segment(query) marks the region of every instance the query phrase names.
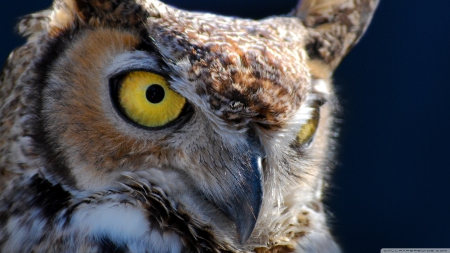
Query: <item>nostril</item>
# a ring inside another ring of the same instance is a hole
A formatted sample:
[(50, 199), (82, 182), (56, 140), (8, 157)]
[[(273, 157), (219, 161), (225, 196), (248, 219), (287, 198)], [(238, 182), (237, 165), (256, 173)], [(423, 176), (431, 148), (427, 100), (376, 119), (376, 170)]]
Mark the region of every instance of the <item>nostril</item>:
[(257, 139), (257, 135), (255, 127), (251, 124), (249, 124), (246, 132), (246, 135), (248, 139)]

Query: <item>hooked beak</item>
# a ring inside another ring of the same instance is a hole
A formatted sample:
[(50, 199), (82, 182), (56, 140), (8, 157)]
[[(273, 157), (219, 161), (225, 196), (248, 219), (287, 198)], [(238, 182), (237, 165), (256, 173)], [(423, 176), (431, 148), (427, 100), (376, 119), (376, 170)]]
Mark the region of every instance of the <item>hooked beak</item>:
[(254, 229), (260, 210), (262, 204), (263, 196), (262, 169), (262, 157), (258, 156), (252, 158), (251, 165), (248, 172), (244, 176), (249, 184), (249, 188), (246, 194), (239, 199), (239, 204), (242, 204), (242, 209), (237, 211), (235, 215), (235, 222), (237, 227), (237, 231), (239, 235), (240, 243), (243, 244), (247, 241)]
[(235, 223), (240, 243), (243, 244), (248, 240), (254, 229), (256, 224), (263, 200), (263, 192), (262, 161), (263, 157), (261, 152), (249, 151), (241, 155), (240, 161), (234, 169), (238, 170), (234, 177), (238, 182), (239, 189), (230, 189), (233, 194), (230, 194), (220, 201), (214, 201), (221, 211)]

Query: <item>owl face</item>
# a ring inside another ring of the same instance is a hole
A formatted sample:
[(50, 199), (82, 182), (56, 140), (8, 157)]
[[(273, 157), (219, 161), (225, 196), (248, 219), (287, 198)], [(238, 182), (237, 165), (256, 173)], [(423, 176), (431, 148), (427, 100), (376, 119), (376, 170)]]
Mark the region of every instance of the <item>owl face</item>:
[[(329, 78), (333, 69), (357, 37), (349, 33), (335, 35), (332, 30), (311, 29), (320, 15), (331, 15), (341, 1), (330, 1), (330, 9), (316, 8), (313, 1), (306, 1), (294, 14), (306, 17), (275, 17), (258, 21), (224, 17), (210, 14), (186, 12), (155, 1), (119, 1), (66, 0), (55, 2), (53, 9), (29, 16), (18, 25), (21, 32), (29, 36), (28, 43), (11, 55), (2, 79), (4, 90), (13, 89), (22, 93), (2, 93), (0, 97), (7, 104), (15, 99), (21, 101), (9, 112), (2, 106), (2, 162), (3, 202), (14, 206), (27, 205), (35, 216), (3, 208), (0, 212), (9, 217), (1, 224), (10, 226), (0, 234), (4, 239), (3, 249), (31, 249), (7, 240), (13, 237), (30, 240), (30, 236), (22, 235), (15, 219), (31, 221), (39, 218), (58, 239), (63, 235), (84, 242), (77, 250), (106, 248), (104, 241), (131, 251), (140, 247), (151, 248), (158, 252), (196, 250), (228, 251), (293, 249), (307, 243), (328, 244), (331, 249), (337, 249), (327, 230), (321, 200), (323, 181), (332, 159), (333, 114), (336, 104)], [(362, 22), (339, 24), (364, 30), (374, 6), (366, 10), (358, 5), (347, 9), (367, 14)], [(22, 194), (24, 201), (13, 201), (19, 194), (14, 187), (36, 185), (37, 177), (39, 186)], [(41, 204), (58, 200), (65, 200), (49, 214)], [(106, 217), (124, 217), (113, 226)], [(52, 242), (47, 237), (41, 245), (42, 250)], [(59, 242), (59, 249), (63, 250), (70, 245)], [(40, 193), (44, 180), (49, 188)], [(59, 192), (46, 197), (52, 191)]]

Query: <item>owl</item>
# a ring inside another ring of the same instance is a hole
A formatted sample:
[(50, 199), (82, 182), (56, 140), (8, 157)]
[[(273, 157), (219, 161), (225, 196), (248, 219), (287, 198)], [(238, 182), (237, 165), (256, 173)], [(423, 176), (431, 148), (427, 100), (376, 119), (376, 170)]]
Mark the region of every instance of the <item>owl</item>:
[(322, 197), (333, 165), (334, 141), (337, 131), (334, 116), (339, 106), (331, 82), (332, 72), (365, 31), (377, 6), (378, 0), (303, 0), (287, 15), (254, 20), (180, 10), (155, 0), (55, 0), (51, 8), (23, 17), (17, 28), (28, 42), (11, 53), (0, 77), (0, 252), (146, 252), (157, 253), (198, 252), (341, 252), (328, 227)]

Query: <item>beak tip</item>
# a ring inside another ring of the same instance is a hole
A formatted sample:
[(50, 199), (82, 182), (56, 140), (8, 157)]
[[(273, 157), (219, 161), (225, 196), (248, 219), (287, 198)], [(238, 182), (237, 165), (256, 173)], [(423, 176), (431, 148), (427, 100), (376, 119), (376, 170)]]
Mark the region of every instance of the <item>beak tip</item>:
[(243, 245), (244, 244), (245, 244), (251, 235), (253, 231), (256, 221), (255, 221), (253, 225), (247, 225), (239, 226), (238, 224), (237, 228), (239, 243)]

